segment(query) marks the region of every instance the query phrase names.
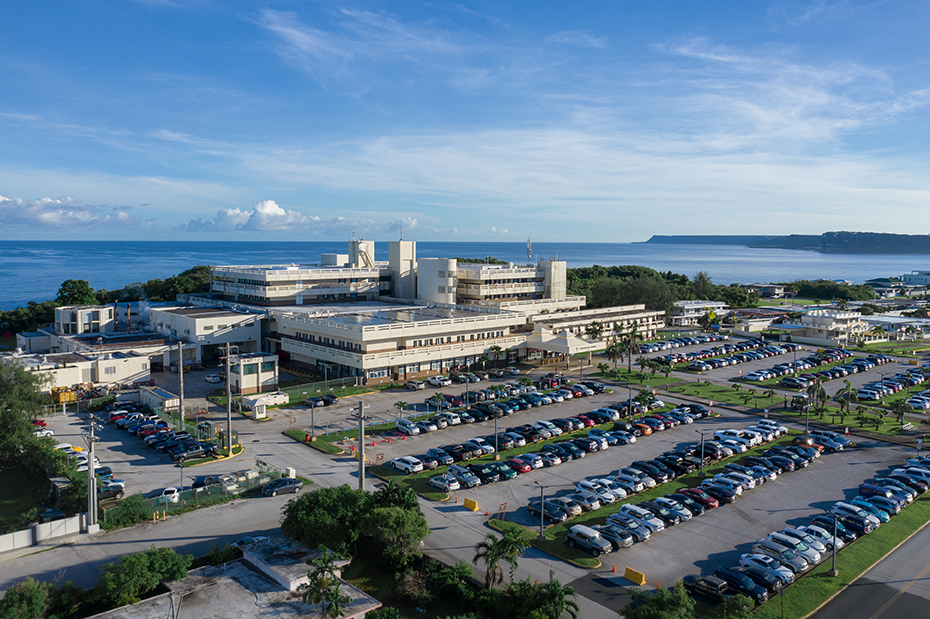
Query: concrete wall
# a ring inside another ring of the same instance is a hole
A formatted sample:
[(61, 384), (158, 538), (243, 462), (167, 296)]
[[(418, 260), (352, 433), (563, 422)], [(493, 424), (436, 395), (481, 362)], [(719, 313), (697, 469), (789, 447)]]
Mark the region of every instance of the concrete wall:
[(416, 297), (416, 270), (417, 266), (416, 255), (416, 244), (411, 241), (390, 241), (389, 246), (389, 263), (393, 279), (391, 293), (393, 297), (405, 299), (412, 299)]
[(0, 536), (0, 553), (41, 544), (44, 541), (68, 535), (81, 534), (86, 515), (80, 514), (75, 516), (46, 523), (33, 524), (30, 528)]
[(417, 260), (417, 298), (425, 302), (434, 303), (454, 304), (456, 300), (456, 281), (457, 263), (456, 259), (432, 258)]

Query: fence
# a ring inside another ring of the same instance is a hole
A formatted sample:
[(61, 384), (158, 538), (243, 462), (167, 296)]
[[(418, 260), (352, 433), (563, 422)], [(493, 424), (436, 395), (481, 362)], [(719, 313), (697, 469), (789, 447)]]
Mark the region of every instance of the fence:
[[(163, 497), (149, 499), (148, 503), (152, 513), (165, 512), (169, 514), (186, 511), (190, 509), (215, 503), (237, 496), (260, 487), (283, 476), (278, 469), (272, 467), (267, 470), (250, 470), (221, 475), (217, 483), (185, 490), (179, 493), (177, 502), (172, 502), (169, 498)], [(104, 512), (104, 521), (106, 516)]]

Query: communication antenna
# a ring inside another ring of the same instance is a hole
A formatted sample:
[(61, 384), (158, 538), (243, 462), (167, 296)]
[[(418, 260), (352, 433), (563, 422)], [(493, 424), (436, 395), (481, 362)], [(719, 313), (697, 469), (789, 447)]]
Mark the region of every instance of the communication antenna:
[(531, 240), (528, 236), (527, 244), (527, 248), (528, 264), (532, 264), (531, 253)]

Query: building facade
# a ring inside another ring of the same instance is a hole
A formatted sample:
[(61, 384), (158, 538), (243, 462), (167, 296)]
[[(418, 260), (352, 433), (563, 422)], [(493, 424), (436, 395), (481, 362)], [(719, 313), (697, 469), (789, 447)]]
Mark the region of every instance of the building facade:
[(669, 323), (674, 326), (686, 326), (697, 325), (700, 318), (710, 311), (717, 315), (718, 319), (726, 314), (728, 308), (726, 304), (718, 301), (702, 300), (682, 300), (673, 303), (673, 308), (668, 318)]

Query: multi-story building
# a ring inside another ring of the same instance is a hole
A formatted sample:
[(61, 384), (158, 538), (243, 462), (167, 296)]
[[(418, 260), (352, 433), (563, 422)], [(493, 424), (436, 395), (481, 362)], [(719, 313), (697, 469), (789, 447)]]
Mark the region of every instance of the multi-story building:
[(584, 335), (591, 324), (597, 322), (603, 329), (602, 338), (606, 338), (617, 332), (626, 334), (636, 324), (638, 334), (645, 339), (653, 339), (658, 330), (665, 326), (664, 311), (647, 310), (643, 304), (619, 306), (552, 314), (538, 315), (532, 318), (532, 323), (535, 330), (543, 330), (552, 333), (564, 333)]
[(911, 273), (902, 275), (901, 279), (904, 284), (915, 286), (921, 286), (925, 287), (930, 286), (930, 271), (924, 270), (912, 270)]
[(705, 300), (682, 300), (673, 303), (673, 308), (669, 316), (669, 322), (674, 326), (688, 326), (698, 324), (699, 319), (710, 311), (715, 313), (719, 317), (725, 314), (728, 307), (724, 302)]
[(273, 352), (284, 351), (291, 361), (330, 376), (356, 376), (371, 384), (425, 377), (476, 364), (483, 355), (494, 355), (496, 350), (507, 351), (515, 358), (516, 350), (526, 340), (526, 320), (523, 314), (495, 309), (466, 306), (422, 306), (410, 304), (386, 304), (381, 308), (347, 308), (320, 316), (299, 312), (273, 311), (275, 331), (268, 339)]
[[(808, 311), (796, 320), (787, 320), (783, 323), (794, 341), (824, 346), (837, 346), (844, 347), (860, 339), (870, 341), (877, 338), (868, 334), (869, 326), (862, 320), (859, 312), (838, 310), (819, 309)], [(777, 328), (778, 324), (772, 327)]]
[(46, 379), (41, 390), (46, 393), (53, 389), (81, 384), (113, 384), (118, 385), (148, 383), (150, 379), (150, 361), (148, 355), (135, 352), (93, 353), (81, 353), (68, 352), (47, 354), (27, 354), (17, 353), (0, 355), (0, 362), (20, 363), (28, 370), (44, 374)]
[(221, 358), (221, 347), (226, 344), (235, 345), (241, 353), (258, 353), (261, 347), (261, 330), (264, 313), (228, 310), (220, 308), (187, 306), (152, 309), (150, 316), (151, 324), (155, 332), (185, 341), (185, 361), (212, 362)]
[(561, 299), (566, 297), (567, 266), (565, 261), (540, 261), (536, 266), (516, 266), (512, 263), (507, 265), (471, 264), (457, 265), (456, 275), (457, 279), (455, 290), (458, 302), (463, 304), (474, 303), (478, 301), (505, 301), (551, 299)]

